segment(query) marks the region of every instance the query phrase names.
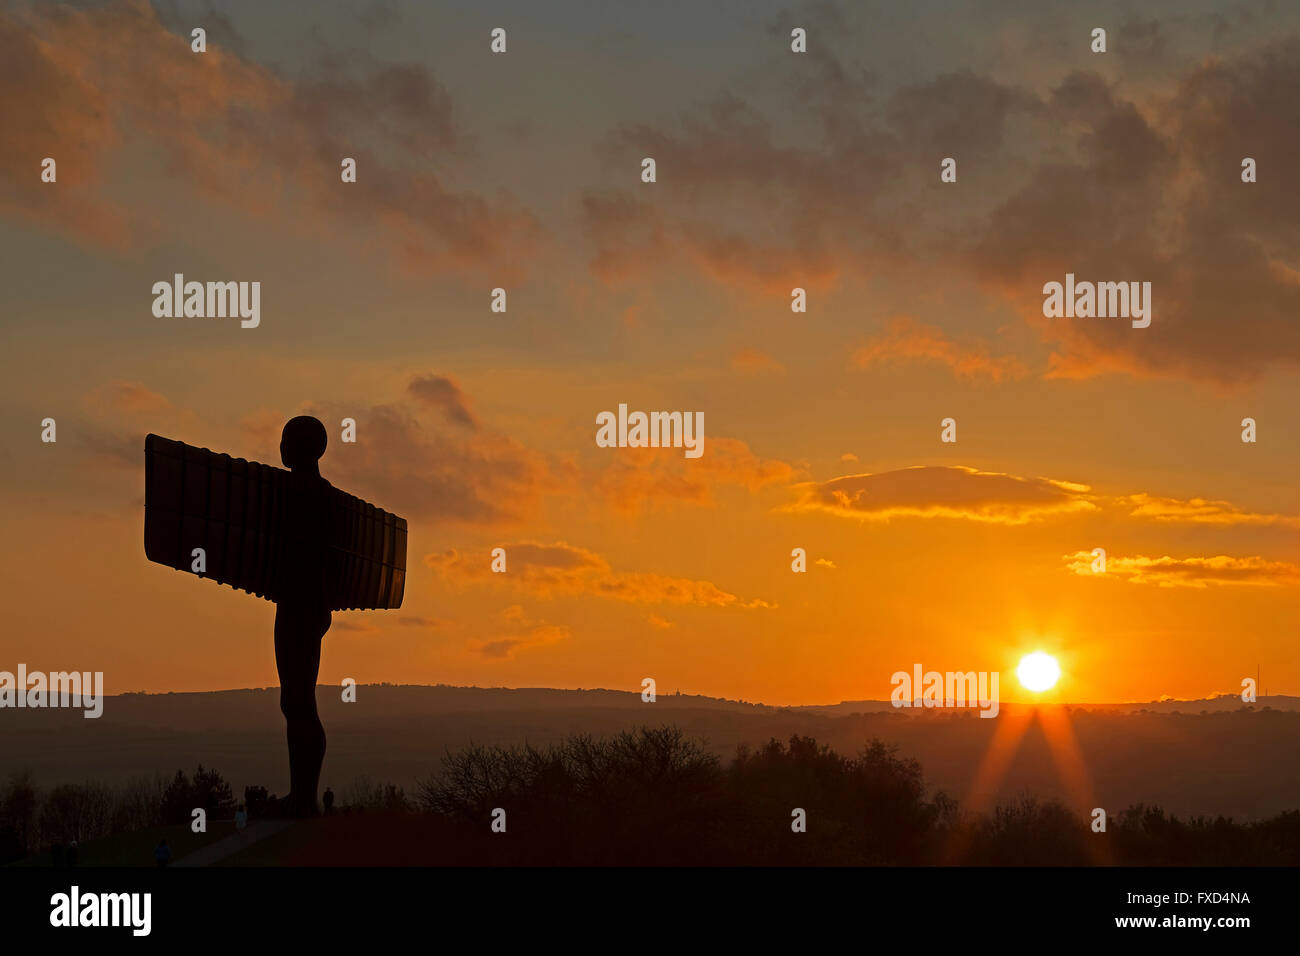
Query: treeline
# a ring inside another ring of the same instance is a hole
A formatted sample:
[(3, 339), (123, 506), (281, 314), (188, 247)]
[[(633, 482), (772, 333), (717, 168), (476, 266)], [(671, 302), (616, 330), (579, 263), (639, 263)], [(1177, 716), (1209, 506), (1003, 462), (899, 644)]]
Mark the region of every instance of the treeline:
[[(93, 781), (80, 784), (62, 784), (48, 790), (38, 789), (28, 773), (14, 773), (0, 791), (0, 866), (56, 847), (65, 848), (117, 834), (170, 825), (191, 824), (195, 808), (204, 808), (208, 821), (231, 820), (238, 808), (246, 810), (251, 820), (271, 813), (267, 790), (256, 785), (245, 788), (243, 800), (238, 802), (229, 783), (216, 771), (199, 765), (192, 776), (178, 769), (172, 778), (159, 774), (114, 787)], [(402, 789), (392, 784), (377, 784), (359, 777), (345, 794), (340, 808), (346, 812), (412, 809)]]
[(133, 780), (118, 787), (92, 781), (80, 784), (61, 784), (49, 790), (39, 790), (27, 773), (12, 774), (0, 794), (0, 865), (52, 847), (82, 843), (116, 833), (130, 832), (159, 825), (189, 823), (194, 808), (204, 808), (209, 819), (229, 818), (236, 806), (229, 784), (216, 772), (199, 766), (192, 778), (179, 769), (171, 779), (163, 775)]
[[(434, 865), (961, 865), (1300, 865), (1300, 811), (1289, 811), (1267, 820), (1241, 824), (1221, 817), (1178, 819), (1156, 807), (1134, 806), (1109, 817), (1105, 833), (1093, 832), (1090, 810), (1027, 797), (985, 813), (969, 813), (941, 792), (927, 797), (920, 766), (876, 740), (851, 758), (800, 735), (755, 748), (743, 747), (726, 763), (675, 727), (637, 729), (601, 739), (579, 734), (547, 747), (471, 746), (449, 754), (410, 799), (400, 787), (360, 779), (339, 797), (335, 817), (365, 813), (382, 846), (402, 846), (402, 860)], [(165, 824), (189, 823), (194, 807), (205, 807), (210, 821), (232, 817), (236, 804), (229, 785), (215, 772), (201, 768), (191, 777), (182, 772), (113, 788), (94, 783), (63, 785), (41, 793), (25, 775), (11, 778), (0, 799), (0, 861), (8, 862), (56, 845)], [(266, 810), (265, 788), (249, 787), (244, 802), (253, 819)]]
[[(726, 765), (676, 728), (643, 729), (601, 739), (577, 735), (549, 748), (476, 746), (445, 756), (441, 771), (421, 784), (417, 797), (419, 809), (445, 822), (439, 856), (447, 862), (691, 865), (1091, 865), (1294, 865), (1300, 863), (1300, 811), (1289, 811), (1269, 820), (1242, 824), (1221, 817), (1178, 819), (1157, 807), (1135, 806), (1110, 816), (1104, 834), (1092, 830), (1091, 808), (1074, 808), (1028, 796), (987, 813), (966, 812), (942, 792), (927, 798), (920, 765), (876, 740), (850, 758), (799, 735), (755, 749), (742, 747)], [(506, 809), (508, 841), (489, 831), (494, 809)], [(805, 811), (806, 831), (794, 832), (796, 809)]]

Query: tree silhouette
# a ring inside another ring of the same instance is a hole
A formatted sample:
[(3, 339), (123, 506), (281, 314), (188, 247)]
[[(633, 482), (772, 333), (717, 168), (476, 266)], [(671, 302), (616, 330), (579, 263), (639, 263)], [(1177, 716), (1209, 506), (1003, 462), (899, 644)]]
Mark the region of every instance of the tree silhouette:
[(183, 770), (178, 770), (163, 795), (161, 816), (164, 823), (190, 823), (194, 809), (203, 808), (209, 820), (220, 819), (233, 815), (235, 803), (231, 787), (217, 771), (204, 769), (200, 763), (192, 781), (187, 778)]

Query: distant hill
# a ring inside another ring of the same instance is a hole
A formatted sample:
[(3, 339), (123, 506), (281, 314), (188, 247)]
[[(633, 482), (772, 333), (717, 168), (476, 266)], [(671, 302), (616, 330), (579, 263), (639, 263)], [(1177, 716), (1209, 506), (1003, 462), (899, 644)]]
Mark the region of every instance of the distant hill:
[[(1070, 707), (1096, 712), (1136, 713), (1144, 711), (1154, 713), (1192, 713), (1234, 711), (1250, 707), (1242, 702), (1239, 695), (1225, 694), (1210, 698), (1187, 700), (1164, 699), (1160, 701), (1120, 703), (1087, 703), (1069, 704)], [(893, 710), (893, 705), (887, 701), (863, 700), (847, 701), (832, 705), (808, 705), (789, 709), (839, 716), (861, 713), (875, 713)], [(1276, 710), (1300, 711), (1300, 697), (1277, 695), (1258, 698), (1256, 707), (1271, 707)], [(1003, 703), (999, 711), (1013, 713), (1028, 705)]]
[[(834, 706), (778, 707), (691, 695), (661, 695), (654, 704), (642, 703), (639, 693), (608, 690), (505, 689), (407, 685), (361, 685), (355, 703), (342, 703), (337, 687), (320, 687), (317, 694), (330, 743), (322, 781), (342, 794), (359, 776), (408, 787), (437, 769), (442, 753), (471, 743), (549, 743), (571, 733), (607, 734), (642, 724), (676, 724), (727, 758), (739, 746), (797, 734), (812, 736), (842, 752), (853, 753), (873, 737), (898, 746), (901, 755), (919, 760), (930, 790), (941, 789), (964, 802), (1001, 719), (980, 719), (971, 711), (896, 709), (881, 701), (845, 702)], [(1300, 806), (1300, 698), (1270, 697), (1248, 706), (1233, 696), (1207, 700), (1071, 707), (1070, 726), (1098, 805), (1117, 810), (1138, 802), (1157, 803), (1173, 813), (1260, 818)], [(282, 793), (287, 783), (287, 763), (277, 687), (185, 694), (128, 694), (107, 698), (102, 718), (89, 721), (73, 710), (6, 710), (0, 713), (0, 751), (5, 771), (30, 769), (41, 786), (89, 780), (119, 781), (203, 764), (221, 771), (240, 794), (246, 784), (259, 784)], [(1032, 722), (1007, 765), (995, 797), (1008, 800), (1023, 792), (1067, 798), (1041, 727)], [(1002, 716), (1029, 712), (1026, 706), (1002, 705)]]

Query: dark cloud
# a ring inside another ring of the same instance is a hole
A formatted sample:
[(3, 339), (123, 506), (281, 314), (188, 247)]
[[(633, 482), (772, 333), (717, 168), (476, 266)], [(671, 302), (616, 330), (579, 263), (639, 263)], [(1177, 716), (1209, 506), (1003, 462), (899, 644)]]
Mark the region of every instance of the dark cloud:
[[(1170, 64), (1136, 94), (1095, 72), (1071, 70), (1044, 94), (964, 70), (889, 91), (834, 43), (814, 56), (772, 60), (772, 77), (750, 78), (663, 121), (625, 123), (605, 144), (611, 161), (634, 166), (642, 155), (657, 158), (659, 183), (637, 197), (592, 190), (582, 207), (594, 273), (609, 282), (626, 282), (685, 266), (710, 279), (766, 292), (833, 281), (846, 272), (947, 263), (978, 281), (994, 302), (1014, 309), (1052, 347), (1045, 374), (1076, 378), (1118, 371), (1137, 376), (1179, 376), (1235, 384), (1300, 358), (1300, 197), (1288, 172), (1300, 150), (1300, 38), (1287, 34), (1225, 59), (1178, 56), (1162, 21), (1128, 18), (1112, 37), (1136, 63), (1149, 54)], [(1136, 281), (1152, 283), (1152, 327), (1136, 330), (1121, 320), (1044, 320), (1042, 286), (1069, 273), (1085, 281)], [(959, 186), (939, 198), (938, 163), (946, 155), (959, 160)], [(1259, 182), (1241, 183), (1241, 160), (1249, 155), (1259, 163)], [(1178, 23), (1177, 36), (1210, 29), (1208, 20)]]
[[(1285, 158), (1300, 153), (1300, 118), (1292, 91), (1300, 85), (1300, 42), (1288, 38), (1264, 50), (1226, 62), (1208, 61), (1181, 78), (1170, 101), (1141, 111), (1091, 74), (1073, 74), (1053, 92), (1049, 105), (1077, 145), (1077, 161), (1041, 165), (1026, 184), (994, 211), (987, 230), (970, 251), (970, 261), (979, 274), (997, 284), (1058, 349), (1051, 365), (1055, 374), (1080, 377), (1114, 370), (1140, 375), (1180, 375), (1231, 383), (1255, 378), (1273, 364), (1300, 361), (1300, 326), (1293, 320), (1300, 308), (1300, 198), (1287, 182)], [(1061, 280), (1067, 271), (1087, 280), (1151, 281), (1154, 315), (1150, 329), (1132, 330), (1126, 323), (1104, 320), (1041, 320), (1041, 283)], [(1258, 160), (1261, 172), (1258, 184), (1241, 183), (1241, 161), (1246, 155)]]
[(132, 471), (140, 469), (143, 464), (145, 435), (115, 431), (89, 424), (79, 425), (74, 435), (75, 442), (91, 460), (99, 464)]
[[(367, 58), (323, 58), (315, 74), (287, 78), (231, 49), (214, 48), (201, 55), (191, 52), (189, 36), (172, 33), (147, 3), (133, 2), (80, 9), (53, 3), (0, 13), (0, 115), (5, 115), (7, 149), (0, 154), (0, 210), (95, 244), (128, 248), (164, 220), (146, 206), (126, 206), (106, 197), (99, 181), (125, 143), (147, 143), (165, 157), (168, 175), (183, 180), (200, 194), (259, 218), (292, 207), (292, 220), (307, 231), (345, 227), (352, 242), (371, 245), (397, 269), (428, 275), (449, 267), (520, 268), (541, 235), (534, 218), (506, 197), (486, 198), (447, 187), (436, 171), (454, 162), (463, 143), (450, 95), (423, 64), (375, 64)], [(39, 182), (39, 160), (48, 154), (59, 160), (58, 190)], [(343, 157), (357, 159), (357, 182), (343, 186), (339, 176)]]
[(347, 414), (357, 419), (357, 442), (328, 455), (326, 476), (351, 492), (406, 517), (477, 526), (515, 525), (534, 516), (545, 494), (567, 488), (573, 478), (545, 456), (504, 435), (482, 428), (470, 432), (422, 417), (425, 409), (410, 403), (376, 405), (359, 412), (338, 406), (310, 409), (325, 420), (339, 420)]
[(967, 70), (940, 76), (931, 82), (903, 87), (891, 97), (886, 107), (889, 124), (899, 137), (899, 146), (921, 161), (934, 166), (938, 157), (960, 155), (963, 159), (974, 160), (994, 154), (1003, 144), (1008, 118), (1016, 111), (1037, 112), (1040, 106), (1036, 98), (1021, 90), (1007, 86)]
[(408, 393), (428, 406), (439, 409), (444, 413), (448, 422), (472, 428), (478, 427), (478, 422), (468, 407), (466, 397), (457, 383), (444, 376), (429, 375), (416, 377), (408, 385)]

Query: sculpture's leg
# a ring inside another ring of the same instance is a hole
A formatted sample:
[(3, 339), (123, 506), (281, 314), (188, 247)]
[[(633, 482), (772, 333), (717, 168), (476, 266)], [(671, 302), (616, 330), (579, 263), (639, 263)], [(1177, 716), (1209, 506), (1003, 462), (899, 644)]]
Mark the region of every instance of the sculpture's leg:
[(315, 694), (319, 669), (321, 642), (331, 623), (330, 611), (283, 604), (277, 606), (275, 622), (275, 653), (281, 686), (280, 705), (286, 720), (290, 770), (289, 811), (296, 815), (313, 815), (320, 812), (316, 798), (326, 745), (326, 738), (317, 710)]

